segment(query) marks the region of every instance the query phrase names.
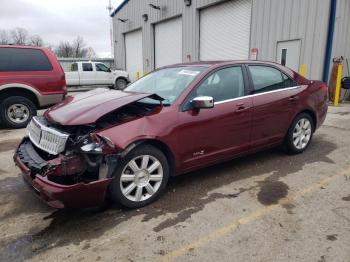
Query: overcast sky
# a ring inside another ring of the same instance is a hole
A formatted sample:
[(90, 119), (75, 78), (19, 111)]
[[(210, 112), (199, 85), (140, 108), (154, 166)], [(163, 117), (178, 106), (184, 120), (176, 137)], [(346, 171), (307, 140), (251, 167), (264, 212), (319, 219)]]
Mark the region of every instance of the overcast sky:
[[(9, 30), (18, 27), (22, 27), (28, 30), (29, 34), (37, 34), (41, 36), (45, 42), (56, 45), (63, 40), (68, 40), (70, 41), (79, 35), (83, 37), (88, 46), (91, 46), (100, 57), (110, 56), (110, 42), (109, 33), (110, 23), (107, 8), (109, 0), (0, 0), (0, 29), (5, 29)], [(122, 0), (112, 0), (112, 4), (115, 9)]]

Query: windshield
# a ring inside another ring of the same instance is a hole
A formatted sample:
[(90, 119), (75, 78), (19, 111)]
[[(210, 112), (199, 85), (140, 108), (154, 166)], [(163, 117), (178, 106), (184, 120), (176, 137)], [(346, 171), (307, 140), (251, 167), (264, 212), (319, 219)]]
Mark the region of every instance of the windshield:
[(149, 74), (127, 87), (124, 91), (128, 91), (135, 92), (156, 94), (160, 96), (165, 99), (163, 102), (166, 105), (171, 105), (197, 76), (206, 68), (202, 67), (177, 67), (175, 68), (167, 68), (159, 70)]

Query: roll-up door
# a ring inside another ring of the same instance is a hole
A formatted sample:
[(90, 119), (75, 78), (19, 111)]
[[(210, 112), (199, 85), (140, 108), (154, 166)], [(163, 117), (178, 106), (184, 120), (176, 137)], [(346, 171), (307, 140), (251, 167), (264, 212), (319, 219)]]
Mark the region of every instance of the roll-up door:
[(156, 24), (154, 29), (155, 39), (155, 67), (157, 68), (168, 65), (182, 62), (182, 18), (180, 17)]
[(251, 13), (251, 0), (232, 0), (220, 4), (203, 9), (200, 13), (200, 60), (219, 60), (242, 59), (247, 59), (249, 54), (250, 35)]
[(129, 74), (130, 79), (132, 82), (136, 80), (137, 72), (141, 77), (143, 73), (143, 69), (142, 38), (142, 30), (138, 30), (128, 33), (125, 34), (125, 40), (126, 62), (126, 70)]

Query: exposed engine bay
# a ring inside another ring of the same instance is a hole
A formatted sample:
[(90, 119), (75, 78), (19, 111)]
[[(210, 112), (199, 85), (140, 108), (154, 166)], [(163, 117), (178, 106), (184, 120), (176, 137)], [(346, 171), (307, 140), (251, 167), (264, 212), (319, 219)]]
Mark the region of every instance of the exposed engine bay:
[[(63, 151), (57, 154), (53, 154), (45, 148), (35, 143), (29, 131), (29, 136), (23, 140), (17, 151), (18, 158), (30, 168), (33, 179), (37, 174), (46, 177), (53, 182), (64, 185), (73, 185), (77, 183), (86, 183), (107, 178), (111, 178), (121, 152), (116, 149), (113, 144), (108, 138), (99, 136), (96, 131), (101, 130), (132, 120), (151, 114), (162, 107), (162, 103), (148, 103), (137, 101), (110, 112), (103, 116), (92, 124), (77, 126), (65, 126), (50, 122), (43, 117), (37, 117), (31, 121), (37, 121), (43, 128), (52, 129), (52, 133), (62, 133), (68, 136)], [(58, 138), (44, 136), (49, 142), (58, 143)], [(47, 147), (52, 150), (53, 146), (49, 145)]]

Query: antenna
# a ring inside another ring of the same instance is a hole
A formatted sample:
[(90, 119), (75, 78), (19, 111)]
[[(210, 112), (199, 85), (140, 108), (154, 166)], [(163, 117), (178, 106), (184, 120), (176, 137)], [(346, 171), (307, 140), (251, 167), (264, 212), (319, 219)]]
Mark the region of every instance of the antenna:
[(109, 12), (110, 15), (113, 9), (113, 7), (111, 1), (111, 0), (109, 0), (109, 4), (106, 8)]

